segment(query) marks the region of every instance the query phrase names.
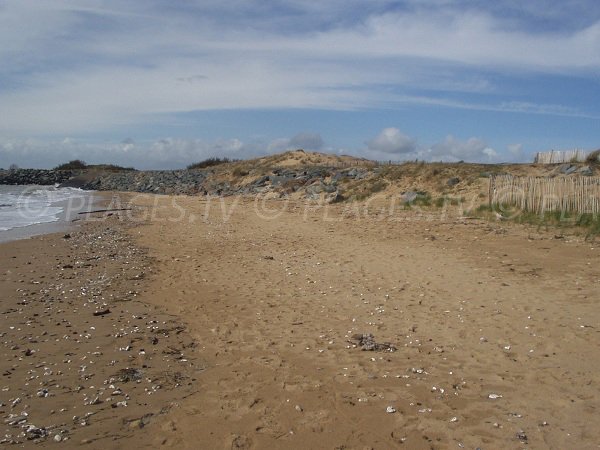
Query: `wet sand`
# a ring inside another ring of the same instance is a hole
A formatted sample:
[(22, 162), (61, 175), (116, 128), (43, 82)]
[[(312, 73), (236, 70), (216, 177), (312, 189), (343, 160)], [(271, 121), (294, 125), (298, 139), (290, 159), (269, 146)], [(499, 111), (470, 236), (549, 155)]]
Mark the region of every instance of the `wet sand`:
[[(114, 215), (105, 222), (95, 222), (70, 239), (43, 237), (2, 245), (3, 372), (2, 417), (30, 410), (27, 422), (50, 429), (48, 437), (39, 439), (41, 445), (50, 445), (58, 430), (65, 428), (66, 446), (89, 442), (88, 448), (316, 448), (373, 449), (520, 448), (591, 449), (600, 446), (598, 384), (600, 272), (597, 243), (517, 226), (446, 217), (442, 221), (403, 210), (368, 215), (343, 205), (322, 209), (278, 201), (225, 200), (182, 197), (132, 196), (138, 208), (135, 225)], [(389, 343), (396, 351), (363, 351), (356, 337), (370, 334), (376, 343)], [(140, 382), (109, 381), (118, 371), (131, 368), (148, 370)], [(152, 320), (174, 324), (166, 339), (150, 328)], [(112, 406), (124, 398), (112, 393), (118, 388), (130, 396), (126, 406)], [(91, 303), (91, 291), (99, 282), (103, 289)], [(4, 424), (14, 438), (23, 427)], [(53, 396), (36, 396), (44, 385)], [(170, 379), (162, 375), (175, 372), (182, 374)], [(46, 368), (62, 375), (43, 375)], [(148, 394), (157, 383), (165, 387)], [(111, 313), (94, 317), (108, 307)]]

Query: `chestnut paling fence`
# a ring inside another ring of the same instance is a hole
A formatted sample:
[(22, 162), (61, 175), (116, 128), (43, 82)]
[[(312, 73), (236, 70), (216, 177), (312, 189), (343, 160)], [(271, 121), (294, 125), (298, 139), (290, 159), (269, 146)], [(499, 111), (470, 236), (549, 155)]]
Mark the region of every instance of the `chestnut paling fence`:
[(579, 162), (584, 162), (588, 156), (588, 152), (580, 149), (572, 149), (574, 150), (559, 151), (537, 152), (533, 163), (544, 164), (554, 164), (558, 163)]
[(505, 205), (514, 205), (522, 210), (542, 214), (548, 211), (557, 211), (584, 214), (600, 214), (600, 177), (588, 177), (584, 176), (572, 177), (517, 177), (509, 175), (495, 175), (490, 178), (489, 193), (489, 200), (490, 206)]

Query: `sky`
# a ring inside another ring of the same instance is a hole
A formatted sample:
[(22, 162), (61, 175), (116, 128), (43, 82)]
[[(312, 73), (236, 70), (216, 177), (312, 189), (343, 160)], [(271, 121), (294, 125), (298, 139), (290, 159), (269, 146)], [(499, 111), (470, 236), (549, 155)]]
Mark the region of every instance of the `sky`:
[(537, 151), (579, 148), (592, 151), (600, 147), (600, 1), (594, 0), (267, 0), (0, 0), (0, 167), (51, 167), (75, 158), (91, 163), (114, 163), (144, 169), (175, 169), (209, 157), (250, 158), (297, 148), (383, 160), (405, 160), (491, 162), (528, 162)]

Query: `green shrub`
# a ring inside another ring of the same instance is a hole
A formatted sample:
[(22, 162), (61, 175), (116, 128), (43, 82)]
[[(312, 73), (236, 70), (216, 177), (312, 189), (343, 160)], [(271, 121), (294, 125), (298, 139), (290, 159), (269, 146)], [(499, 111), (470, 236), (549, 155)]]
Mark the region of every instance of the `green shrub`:
[(53, 170), (81, 170), (86, 168), (87, 166), (85, 162), (81, 160), (73, 160), (66, 163), (64, 163), (54, 168), (56, 169)]
[(110, 172), (131, 171), (135, 171), (136, 169), (132, 167), (123, 167), (118, 165), (112, 164), (99, 164), (97, 165), (87, 165), (86, 168), (89, 169), (106, 171)]
[(434, 204), (435, 207), (440, 208), (444, 206), (446, 202), (446, 198), (444, 197), (439, 197), (435, 199)]
[(211, 157), (202, 161), (188, 165), (187, 168), (188, 170), (201, 169), (213, 166), (215, 166), (235, 161), (226, 157), (222, 158), (215, 157)]
[(586, 163), (591, 164), (600, 164), (600, 149), (595, 151), (594, 151), (587, 155), (586, 159)]
[(387, 185), (386, 181), (380, 180), (376, 180), (370, 187), (370, 192), (374, 194), (375, 193), (380, 192), (386, 189)]
[(432, 199), (430, 194), (426, 192), (422, 191), (418, 191), (416, 199), (412, 202), (412, 205), (425, 206), (431, 206), (432, 203)]

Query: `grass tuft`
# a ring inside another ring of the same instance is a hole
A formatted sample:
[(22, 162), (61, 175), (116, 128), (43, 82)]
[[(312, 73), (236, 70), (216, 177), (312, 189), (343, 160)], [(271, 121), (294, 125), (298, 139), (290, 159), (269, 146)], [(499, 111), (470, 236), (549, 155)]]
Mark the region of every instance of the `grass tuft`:
[(538, 230), (543, 229), (547, 230), (554, 229), (563, 231), (570, 230), (584, 232), (587, 239), (593, 239), (600, 235), (600, 215), (588, 213), (577, 213), (565, 211), (548, 211), (544, 213), (538, 213), (527, 211), (520, 211), (514, 206), (502, 204), (491, 207), (488, 205), (481, 205), (470, 213), (475, 216), (490, 220), (497, 220), (500, 213), (502, 220), (507, 220), (516, 223), (536, 226)]

